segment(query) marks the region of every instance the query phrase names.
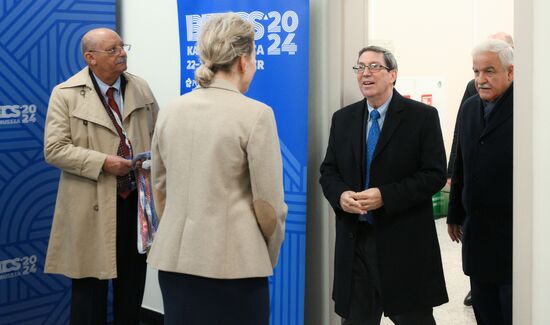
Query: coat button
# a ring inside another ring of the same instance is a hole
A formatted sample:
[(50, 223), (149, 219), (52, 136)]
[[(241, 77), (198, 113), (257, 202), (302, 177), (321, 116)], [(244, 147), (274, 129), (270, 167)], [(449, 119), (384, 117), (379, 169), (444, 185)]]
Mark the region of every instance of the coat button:
[(88, 121), (84, 120), (86, 121), (83, 121), (84, 126), (85, 125), (88, 125)]
[(98, 211), (99, 209), (98, 205), (94, 205), (93, 208), (94, 211)]
[(479, 142), (481, 143), (479, 144), (484, 145), (485, 142), (483, 140)]
[(351, 240), (352, 238), (353, 240), (354, 236), (353, 232), (349, 232), (349, 234), (348, 235)]

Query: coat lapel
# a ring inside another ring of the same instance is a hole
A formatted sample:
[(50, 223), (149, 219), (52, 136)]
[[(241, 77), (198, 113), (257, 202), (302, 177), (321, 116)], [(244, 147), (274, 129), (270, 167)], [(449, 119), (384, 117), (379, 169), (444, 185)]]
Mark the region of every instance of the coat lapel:
[(377, 155), (381, 152), (388, 143), (395, 131), (399, 125), (403, 117), (404, 104), (403, 103), (403, 98), (394, 88), (392, 99), (388, 107), (388, 108), (380, 136), (374, 152), (373, 159), (376, 159)]
[(513, 93), (512, 91), (513, 87), (513, 83), (506, 91), (503, 96), (499, 101), (493, 111), (489, 116), (489, 120), (481, 135), (481, 139), (486, 136), (496, 128), (503, 123), (512, 116), (513, 112)]
[(107, 114), (103, 105), (100, 100), (99, 96), (93, 88), (91, 89), (86, 86), (87, 90), (84, 96), (85, 97), (81, 104), (77, 106), (73, 112), (73, 116), (102, 126), (112, 131), (113, 133), (118, 134), (112, 122)]
[(124, 105), (123, 120), (125, 120), (136, 110), (145, 107), (147, 102), (141, 92), (137, 88), (135, 84), (131, 78), (126, 77), (126, 83), (127, 81), (124, 97)]
[(359, 141), (353, 141), (352, 146), (353, 156), (355, 160), (357, 169), (361, 171), (361, 179), (364, 179), (365, 159), (364, 149), (365, 147), (365, 134), (366, 120), (365, 116), (366, 106), (366, 99), (357, 103), (352, 114), (351, 115), (352, 119), (350, 122), (351, 139), (362, 139)]
[(88, 67), (86, 67), (77, 74), (68, 80), (63, 84), (62, 88), (80, 88), (79, 94), (82, 96), (82, 100), (78, 101), (78, 105), (76, 107), (71, 113), (74, 117), (100, 125), (108, 129), (117, 134), (117, 132), (112, 122), (106, 112), (99, 96), (95, 90), (89, 74)]
[[(474, 105), (465, 107), (460, 118), (460, 123), (464, 126), (461, 126), (461, 130), (466, 128), (465, 134), (469, 134), (472, 139), (479, 139), (484, 129), (484, 124), (483, 109), (481, 100), (478, 94), (472, 96), (477, 103)], [(470, 109), (476, 109), (471, 111)], [(460, 140), (463, 142), (465, 140)]]

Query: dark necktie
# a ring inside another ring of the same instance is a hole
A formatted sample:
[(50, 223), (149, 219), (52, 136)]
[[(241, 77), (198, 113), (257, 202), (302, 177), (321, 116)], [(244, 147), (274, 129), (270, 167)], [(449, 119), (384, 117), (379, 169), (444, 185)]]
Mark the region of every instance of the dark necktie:
[[(366, 159), (365, 180), (365, 189), (369, 189), (370, 173), (372, 160), (373, 156), (379, 137), (380, 133), (380, 129), (378, 121), (380, 114), (375, 108), (370, 114), (371, 124), (367, 137)], [(366, 221), (372, 224), (374, 222), (374, 218), (373, 214), (370, 210), (366, 216)]]
[[(122, 116), (119, 108), (114, 98), (114, 91), (117, 90), (113, 87), (110, 87), (106, 93), (108, 101), (109, 106), (115, 114), (113, 114), (117, 117), (113, 121), (114, 125), (120, 138), (119, 147), (118, 145), (117, 155), (126, 159), (131, 158), (131, 152), (129, 144), (129, 140), (126, 136), (122, 128)], [(117, 194), (123, 198), (126, 198), (134, 187), (130, 173), (127, 175), (121, 176), (117, 176)]]
[(493, 103), (486, 103), (485, 107), (484, 108), (484, 115), (485, 123), (487, 123), (489, 119), (490, 115), (492, 111), (495, 106), (495, 104)]

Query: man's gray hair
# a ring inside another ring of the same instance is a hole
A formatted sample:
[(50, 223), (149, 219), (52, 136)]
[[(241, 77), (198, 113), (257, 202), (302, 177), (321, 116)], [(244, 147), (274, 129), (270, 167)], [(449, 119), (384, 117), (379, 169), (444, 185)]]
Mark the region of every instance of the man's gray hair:
[(385, 65), (391, 70), (396, 70), (398, 69), (397, 62), (393, 54), (388, 50), (382, 47), (378, 46), (370, 46), (362, 48), (359, 52), (358, 57), (359, 57), (365, 52), (369, 51), (378, 53), (382, 53), (384, 57)]
[(490, 52), (498, 54), (501, 63), (504, 68), (507, 68), (511, 65), (513, 65), (513, 48), (507, 43), (501, 40), (493, 39), (487, 39), (478, 44), (472, 51), (472, 55), (473, 57), (480, 54), (484, 52)]

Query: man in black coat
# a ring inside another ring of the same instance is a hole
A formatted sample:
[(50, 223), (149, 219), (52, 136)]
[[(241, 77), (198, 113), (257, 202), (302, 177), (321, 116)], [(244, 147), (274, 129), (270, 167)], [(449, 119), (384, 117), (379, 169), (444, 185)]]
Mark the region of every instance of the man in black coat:
[(471, 277), (472, 301), (476, 318), (479, 324), (512, 324), (512, 249), (513, 151), (513, 48), (503, 41), (490, 39), (483, 42), (473, 50), (473, 69), (479, 94), (469, 98), (461, 108), (457, 124), (458, 128), (457, 154), (452, 177), (448, 220), (448, 232), (453, 241), (462, 241), (463, 267), (465, 274)]
[[(471, 79), (468, 83), (464, 92), (462, 99), (460, 103), (459, 110), (457, 114), (453, 136), (453, 140), (448, 164), (447, 177), (448, 184), (450, 184), (456, 158), (456, 149), (458, 137), (458, 133), (459, 127), (458, 120), (460, 113), (460, 109), (463, 105), (466, 100), (471, 97), (477, 94), (478, 92), (475, 85), (475, 79)], [(495, 39), (504, 41), (514, 48), (513, 39), (511, 35), (504, 32), (500, 32), (491, 35), (487, 38), (491, 39)], [(471, 292), (470, 290), (464, 299), (464, 305), (468, 306), (472, 306), (471, 296)]]
[[(448, 165), (448, 181), (450, 180), (454, 168), (454, 164), (456, 156), (456, 144), (458, 137), (458, 131), (459, 127), (457, 121), (458, 123), (458, 114), (460, 114), (460, 108), (458, 112), (453, 135), (453, 139)], [(475, 85), (475, 79), (471, 79), (468, 83), (466, 87), (462, 98), (460, 104), (459, 108), (463, 106), (464, 102), (469, 98), (477, 94), (478, 92)], [(498, 32), (487, 37), (490, 39), (502, 40), (509, 44), (513, 49), (514, 47), (513, 39), (511, 35), (504, 32)], [(464, 300), (466, 305), (472, 305), (465, 302), (468, 297)]]
[(398, 324), (413, 324), (424, 325), (435, 324), (432, 313), (432, 307), (448, 302), (432, 208), (432, 196), (444, 186), (446, 178), (446, 159), (438, 115), (435, 108), (403, 97), (393, 88), (397, 75), (397, 64), (393, 55), (383, 48), (371, 46), (361, 50), (355, 68), (359, 87), (365, 99), (341, 109), (333, 115), (328, 148), (322, 165), (320, 182), (325, 196), (336, 213), (336, 239), (333, 296), (336, 312), (345, 319), (344, 324), (379, 324), (383, 313)]

